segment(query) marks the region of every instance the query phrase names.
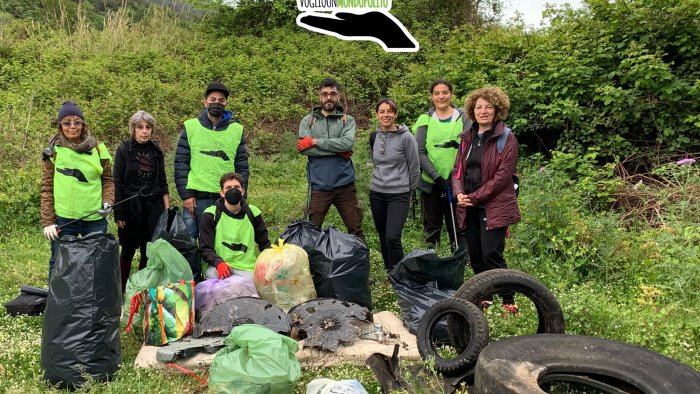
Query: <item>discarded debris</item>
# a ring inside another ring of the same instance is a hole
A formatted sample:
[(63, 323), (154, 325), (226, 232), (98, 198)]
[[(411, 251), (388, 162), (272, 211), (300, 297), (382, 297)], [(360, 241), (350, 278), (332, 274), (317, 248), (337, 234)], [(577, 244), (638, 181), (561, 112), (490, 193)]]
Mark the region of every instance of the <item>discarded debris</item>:
[(225, 337), (222, 336), (218, 337), (193, 338), (189, 337), (170, 343), (158, 349), (156, 355), (156, 360), (163, 362), (171, 362), (176, 360), (189, 358), (198, 353), (203, 353), (212, 354), (217, 352), (220, 348), (224, 347), (224, 341)]
[(289, 335), (291, 328), (290, 322), (288, 316), (278, 307), (267, 301), (252, 297), (241, 297), (228, 300), (215, 306), (202, 316), (198, 324), (195, 325), (193, 336), (199, 338), (206, 334), (228, 335), (234, 327), (244, 324), (258, 324), (280, 334)]
[(300, 304), (292, 308), (288, 313), (292, 326), (292, 337), (296, 339), (304, 339), (304, 347), (313, 347), (335, 352), (339, 344), (348, 345), (359, 339), (360, 335), (366, 332), (371, 332), (376, 328), (370, 321), (370, 313), (368, 309), (359, 305), (335, 299), (326, 298), (311, 300)]

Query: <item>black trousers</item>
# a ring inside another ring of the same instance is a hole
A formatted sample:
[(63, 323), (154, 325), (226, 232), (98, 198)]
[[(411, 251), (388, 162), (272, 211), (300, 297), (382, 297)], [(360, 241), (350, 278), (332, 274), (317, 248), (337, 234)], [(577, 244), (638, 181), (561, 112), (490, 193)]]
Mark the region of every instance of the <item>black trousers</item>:
[(374, 191), (370, 191), (370, 206), (375, 227), (379, 237), (381, 251), (384, 264), (388, 273), (404, 256), (401, 239), (402, 231), (408, 215), (409, 207), (409, 192), (394, 194), (381, 193)]
[[(455, 242), (455, 238), (452, 216), (455, 212), (451, 210), (448, 198), (446, 192), (442, 191), (438, 191), (434, 187), (433, 192), (429, 193), (421, 191), (421, 206), (423, 218), (423, 226), (426, 237), (426, 243), (436, 245), (440, 242), (443, 220), (447, 228), (448, 237), (452, 246)], [(462, 240), (464, 236), (464, 232), (457, 229), (457, 235), (458, 241)]]
[[(507, 227), (486, 230), (486, 217), (485, 208), (477, 207), (468, 207), (466, 214), (466, 236), (470, 260), (473, 271), (477, 274), (488, 270), (500, 268), (508, 268), (504, 256), (505, 239)], [(505, 292), (500, 294), (504, 304), (514, 304), (514, 292)]]

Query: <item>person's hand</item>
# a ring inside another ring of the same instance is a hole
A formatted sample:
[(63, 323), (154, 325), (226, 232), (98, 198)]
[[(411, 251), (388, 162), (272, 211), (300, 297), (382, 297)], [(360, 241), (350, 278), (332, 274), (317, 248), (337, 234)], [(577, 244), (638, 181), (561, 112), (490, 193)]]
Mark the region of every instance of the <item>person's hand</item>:
[(351, 38), (376, 41), (386, 50), (393, 51), (403, 50), (408, 51), (417, 51), (419, 47), (415, 39), (395, 17), (387, 12), (371, 11), (363, 14), (357, 14), (345, 12), (337, 12), (330, 14), (315, 12), (305, 12), (298, 17), (297, 22), (300, 26), (312, 31), (334, 36), (340, 38)]
[(183, 203), (184, 208), (190, 213), (192, 217), (196, 217), (196, 199), (195, 197), (191, 197), (184, 200)]
[(339, 152), (336, 154), (342, 157), (347, 160), (350, 160), (353, 153), (353, 151), (351, 150), (343, 152)]
[(302, 152), (315, 146), (315, 140), (311, 137), (308, 137), (308, 136), (301, 139), (297, 142), (297, 151)]
[(54, 241), (58, 239), (59, 235), (59, 230), (57, 224), (53, 224), (43, 227), (43, 232), (46, 239), (49, 240)]
[(462, 207), (468, 207), (473, 205), (467, 195), (462, 193), (458, 193), (456, 197), (457, 197), (457, 204)]
[(225, 262), (220, 262), (216, 267), (219, 279), (223, 279), (227, 278), (231, 276), (231, 267)]
[(103, 217), (107, 217), (112, 211), (112, 206), (111, 204), (107, 202), (103, 202), (103, 208), (98, 210), (97, 212)]
[(121, 220), (118, 220), (115, 222), (118, 228), (123, 229), (125, 226), (125, 221)]
[(444, 178), (440, 177), (439, 177), (434, 180), (434, 184), (438, 189), (438, 190), (442, 191), (446, 190), (447, 186), (446, 180)]

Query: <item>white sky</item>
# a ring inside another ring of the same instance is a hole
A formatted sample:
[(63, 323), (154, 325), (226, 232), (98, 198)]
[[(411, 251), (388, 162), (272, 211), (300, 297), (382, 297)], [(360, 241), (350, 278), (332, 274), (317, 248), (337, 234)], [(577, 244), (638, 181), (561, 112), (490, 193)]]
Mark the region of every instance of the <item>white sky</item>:
[(508, 0), (510, 4), (506, 3), (504, 4), (503, 17), (504, 22), (516, 15), (516, 11), (520, 11), (526, 25), (531, 25), (534, 27), (539, 27), (542, 19), (542, 12), (545, 8), (545, 4), (548, 3), (558, 7), (568, 2), (573, 8), (582, 8), (582, 0)]

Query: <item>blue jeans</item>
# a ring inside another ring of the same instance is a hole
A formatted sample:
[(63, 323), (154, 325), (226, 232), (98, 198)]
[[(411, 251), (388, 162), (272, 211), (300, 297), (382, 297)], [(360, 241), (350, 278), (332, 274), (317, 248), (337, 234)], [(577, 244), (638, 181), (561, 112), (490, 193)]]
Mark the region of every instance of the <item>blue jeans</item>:
[[(106, 233), (108, 223), (105, 218), (102, 218), (94, 221), (79, 220), (60, 229), (59, 237), (70, 235), (73, 236), (84, 236), (96, 232)], [(51, 241), (51, 256), (49, 262), (49, 279), (54, 267), (56, 258), (58, 251), (58, 245), (59, 241)], [(60, 226), (64, 225), (74, 220), (60, 217), (56, 217), (57, 225)]]
[(217, 199), (205, 198), (199, 199), (199, 197), (196, 201), (196, 217), (193, 217), (187, 209), (183, 209), (183, 219), (188, 231), (195, 241), (198, 241), (198, 236), (200, 219), (205, 209), (213, 205)]

